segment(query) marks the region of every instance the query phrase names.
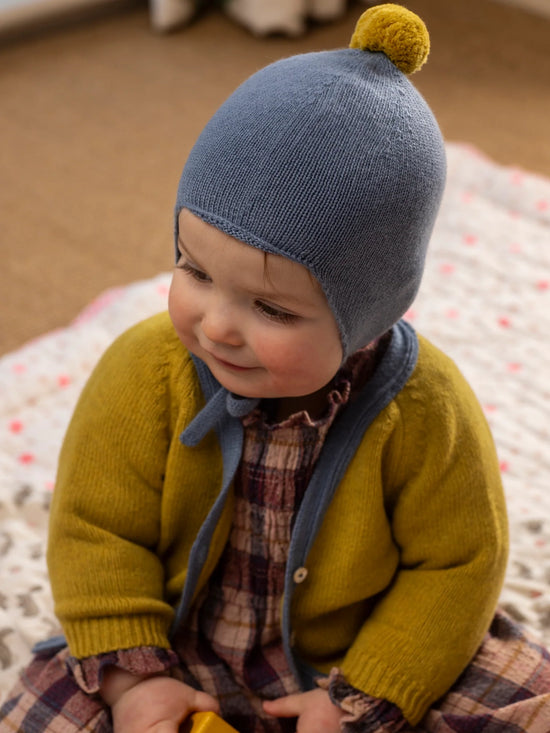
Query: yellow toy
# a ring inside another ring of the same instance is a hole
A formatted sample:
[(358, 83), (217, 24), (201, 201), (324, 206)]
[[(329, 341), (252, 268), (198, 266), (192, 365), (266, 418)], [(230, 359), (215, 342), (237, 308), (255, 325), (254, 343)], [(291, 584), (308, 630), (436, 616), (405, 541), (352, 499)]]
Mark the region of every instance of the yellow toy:
[(237, 733), (235, 729), (227, 723), (219, 716), (213, 712), (196, 712), (190, 716), (180, 729), (181, 733)]

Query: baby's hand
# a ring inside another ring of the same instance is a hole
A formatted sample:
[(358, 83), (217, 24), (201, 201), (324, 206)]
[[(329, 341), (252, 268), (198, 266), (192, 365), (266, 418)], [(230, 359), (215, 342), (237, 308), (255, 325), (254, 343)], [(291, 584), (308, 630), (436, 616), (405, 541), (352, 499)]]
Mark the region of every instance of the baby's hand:
[(315, 689), (307, 692), (289, 695), (272, 701), (265, 701), (263, 705), (264, 711), (269, 715), (276, 717), (298, 717), (296, 733), (341, 733), (340, 721), (344, 714), (338, 707), (331, 702), (328, 692), (320, 689)]
[(114, 733), (177, 733), (180, 725), (193, 711), (207, 711), (218, 712), (218, 703), (214, 698), (175, 679), (163, 676), (157, 676), (140, 681), (125, 691), (111, 707)]

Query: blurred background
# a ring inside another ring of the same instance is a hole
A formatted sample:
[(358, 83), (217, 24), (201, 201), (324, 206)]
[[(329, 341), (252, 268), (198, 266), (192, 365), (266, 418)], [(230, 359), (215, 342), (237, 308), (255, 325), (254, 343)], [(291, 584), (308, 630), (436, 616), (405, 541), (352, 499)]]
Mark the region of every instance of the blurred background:
[[(25, 342), (68, 323), (103, 290), (169, 271), (173, 263), (172, 210), (178, 178), (191, 145), (210, 116), (235, 86), (260, 67), (280, 57), (297, 53), (345, 46), (366, 3), (323, 0), (307, 3), (297, 0), (194, 3), (190, 0), (0, 0), (0, 355), (17, 348)], [(408, 0), (405, 4), (425, 20), (433, 42), (429, 62), (413, 79), (435, 112), (447, 140), (471, 144), (498, 163), (550, 176), (550, 0)], [(305, 18), (304, 6), (315, 7), (316, 20)]]

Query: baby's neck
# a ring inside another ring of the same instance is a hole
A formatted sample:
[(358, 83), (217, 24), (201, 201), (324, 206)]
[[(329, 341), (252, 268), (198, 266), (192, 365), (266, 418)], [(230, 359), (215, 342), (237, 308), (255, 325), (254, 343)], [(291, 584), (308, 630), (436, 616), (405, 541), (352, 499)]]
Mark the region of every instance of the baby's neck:
[(316, 420), (322, 416), (326, 410), (327, 406), (327, 396), (332, 388), (332, 383), (330, 383), (314, 393), (304, 396), (288, 397), (284, 397), (269, 401), (268, 408), (269, 418), (274, 422), (278, 423), (288, 418), (292, 415), (303, 411), (307, 412), (312, 420)]

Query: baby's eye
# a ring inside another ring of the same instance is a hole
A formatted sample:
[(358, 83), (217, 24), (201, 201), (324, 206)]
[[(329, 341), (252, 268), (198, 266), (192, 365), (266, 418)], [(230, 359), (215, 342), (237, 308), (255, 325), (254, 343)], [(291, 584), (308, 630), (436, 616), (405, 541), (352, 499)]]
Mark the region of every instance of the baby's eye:
[(193, 265), (187, 261), (180, 260), (177, 266), (197, 281), (201, 283), (206, 282), (210, 282), (209, 276), (204, 272)]
[(256, 309), (263, 315), (272, 320), (282, 323), (290, 323), (297, 320), (299, 316), (280, 309), (261, 301), (256, 301), (254, 305)]

